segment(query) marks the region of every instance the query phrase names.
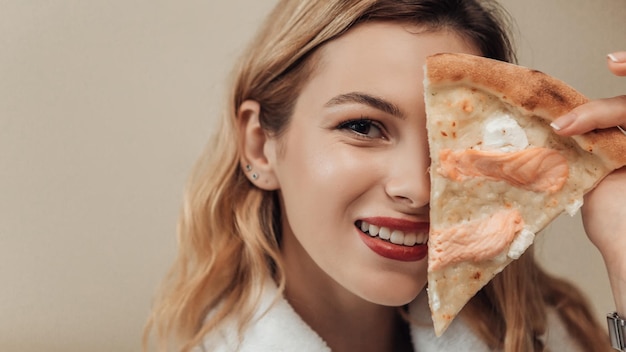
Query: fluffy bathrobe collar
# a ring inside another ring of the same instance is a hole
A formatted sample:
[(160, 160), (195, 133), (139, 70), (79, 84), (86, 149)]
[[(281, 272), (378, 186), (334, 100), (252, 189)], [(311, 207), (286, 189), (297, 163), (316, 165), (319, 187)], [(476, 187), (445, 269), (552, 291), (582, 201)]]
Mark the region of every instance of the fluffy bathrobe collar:
[[(270, 281), (265, 284), (258, 309), (252, 322), (245, 331), (241, 342), (237, 334), (237, 328), (234, 322), (224, 324), (220, 329), (213, 331), (206, 336), (203, 342), (195, 351), (228, 352), (238, 351), (245, 352), (285, 352), (289, 351), (308, 352), (330, 352), (331, 350), (322, 338), (305, 323), (284, 298), (280, 296), (276, 301), (277, 289), (275, 283)], [(426, 293), (422, 293), (414, 301), (409, 304), (409, 314), (413, 320), (420, 323), (410, 325), (412, 342), (415, 351), (435, 351), (440, 352), (451, 351), (492, 351), (471, 330), (462, 319), (455, 319), (442, 337), (436, 339), (432, 326)], [(550, 350), (581, 351), (568, 336), (563, 325), (554, 311), (550, 311), (548, 315), (548, 326), (549, 334), (544, 335), (544, 341)]]

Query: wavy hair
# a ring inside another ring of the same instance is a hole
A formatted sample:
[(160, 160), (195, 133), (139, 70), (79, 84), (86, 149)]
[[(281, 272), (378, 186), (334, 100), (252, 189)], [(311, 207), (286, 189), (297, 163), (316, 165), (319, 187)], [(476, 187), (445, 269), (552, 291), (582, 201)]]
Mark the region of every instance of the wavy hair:
[[(285, 285), (280, 252), (280, 212), (277, 192), (259, 190), (247, 180), (242, 169), (237, 117), (239, 104), (248, 99), (258, 101), (261, 107), (260, 124), (267, 133), (277, 136), (285, 130), (302, 87), (315, 70), (317, 49), (360, 23), (370, 21), (391, 21), (415, 24), (427, 30), (452, 30), (479, 49), (484, 56), (504, 61), (517, 62), (511, 40), (509, 17), (495, 1), (451, 0), (281, 0), (275, 7), (233, 71), (230, 90), (217, 132), (194, 168), (186, 189), (178, 226), (178, 256), (158, 296), (144, 334), (144, 349), (154, 334), (159, 350), (173, 349), (187, 351), (200, 344), (203, 336), (229, 319), (237, 320), (241, 333), (255, 311), (263, 282), (271, 277), (276, 281), (281, 293)], [(539, 268), (530, 253), (508, 267), (485, 287), (468, 305), (461, 315), (490, 346), (508, 351), (543, 350), (539, 336), (545, 332), (547, 306), (555, 307), (571, 333), (586, 349), (599, 351), (609, 343), (594, 320), (582, 296), (567, 284), (549, 276)]]

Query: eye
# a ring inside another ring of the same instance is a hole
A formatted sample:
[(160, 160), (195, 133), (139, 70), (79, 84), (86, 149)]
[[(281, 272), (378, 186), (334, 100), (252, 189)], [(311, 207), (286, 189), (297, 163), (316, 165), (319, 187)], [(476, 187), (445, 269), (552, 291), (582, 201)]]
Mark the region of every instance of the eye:
[(342, 123), (338, 126), (338, 129), (345, 129), (349, 130), (354, 133), (358, 136), (364, 138), (369, 138), (374, 139), (381, 138), (385, 139), (383, 132), (382, 126), (378, 123), (369, 119), (363, 118), (360, 119), (347, 121)]

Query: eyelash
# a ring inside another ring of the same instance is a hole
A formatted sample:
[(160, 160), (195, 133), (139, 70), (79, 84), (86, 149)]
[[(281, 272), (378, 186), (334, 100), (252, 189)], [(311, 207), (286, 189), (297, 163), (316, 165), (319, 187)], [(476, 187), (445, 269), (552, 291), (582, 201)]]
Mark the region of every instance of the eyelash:
[[(343, 122), (339, 124), (337, 128), (341, 130), (347, 130), (351, 133), (358, 138), (369, 140), (372, 140), (380, 138), (383, 139), (387, 139), (385, 136), (385, 130), (383, 126), (380, 122), (364, 117), (358, 119), (354, 119)], [(378, 129), (381, 135), (380, 137), (372, 137), (360, 132), (354, 130), (350, 125), (359, 124), (364, 124), (367, 123), (369, 128), (373, 127)]]

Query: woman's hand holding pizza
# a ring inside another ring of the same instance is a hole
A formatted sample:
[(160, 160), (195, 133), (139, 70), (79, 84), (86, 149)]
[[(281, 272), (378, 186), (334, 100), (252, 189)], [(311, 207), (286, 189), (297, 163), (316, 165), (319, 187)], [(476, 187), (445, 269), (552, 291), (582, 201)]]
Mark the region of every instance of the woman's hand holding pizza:
[[(626, 315), (626, 166), (615, 171), (602, 180), (598, 186), (586, 195), (582, 213), (584, 226), (588, 236), (601, 252), (607, 267), (618, 311), (622, 316)], [(553, 125), (559, 134), (568, 136), (587, 132), (596, 129), (619, 126), (626, 131), (626, 94), (618, 97), (594, 100), (575, 109), (571, 112), (554, 121)], [(615, 75), (626, 76), (626, 51), (610, 54), (607, 59), (609, 68)]]
[[(626, 95), (622, 95), (616, 97), (594, 100), (586, 104), (582, 105), (565, 115), (554, 121), (553, 125), (559, 134), (570, 136), (583, 133), (600, 128), (608, 128), (616, 126), (620, 126), (626, 130)], [(626, 76), (626, 51), (609, 54), (607, 59), (609, 68), (616, 76)]]

